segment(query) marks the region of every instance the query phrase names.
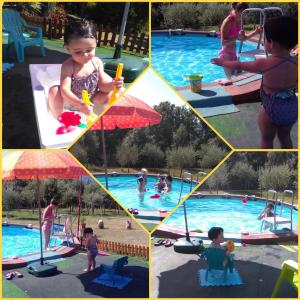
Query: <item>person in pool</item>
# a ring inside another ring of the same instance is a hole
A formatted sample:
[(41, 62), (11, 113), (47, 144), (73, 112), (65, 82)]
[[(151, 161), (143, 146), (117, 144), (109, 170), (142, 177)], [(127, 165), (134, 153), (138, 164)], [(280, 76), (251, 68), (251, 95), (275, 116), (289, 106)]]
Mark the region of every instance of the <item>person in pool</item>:
[(160, 192), (164, 189), (165, 185), (165, 181), (164, 183), (163, 178), (161, 175), (158, 175), (158, 179), (156, 183), (155, 184), (155, 189), (159, 192)]
[(143, 179), (144, 179), (145, 183), (146, 186), (147, 183), (147, 178), (148, 170), (146, 168), (142, 168), (141, 170)]
[(264, 28), (264, 47), (270, 55), (264, 58), (249, 62), (228, 61), (218, 58), (212, 59), (212, 63), (234, 70), (244, 70), (250, 72), (262, 74), (260, 93), (262, 104), (258, 117), (258, 121), (261, 134), (261, 148), (273, 148), (274, 140), (277, 134), (282, 148), (293, 148), (290, 132), (293, 126), (297, 121), (298, 117), (298, 99), (296, 94), (296, 90), (298, 78), (298, 65), (297, 56), (291, 56), (290, 51), (297, 45), (298, 39), (298, 21), (286, 15), (281, 17), (273, 18), (266, 22)]
[(274, 210), (274, 204), (270, 202), (266, 206), (262, 211), (258, 217), (258, 220), (262, 220), (263, 218), (270, 217), (274, 217), (273, 208)]
[[(68, 51), (71, 56), (62, 65), (60, 83), (51, 87), (49, 91), (48, 102), (50, 111), (56, 119), (63, 111), (66, 103), (69, 110), (77, 110), (87, 115), (94, 111), (99, 114), (104, 110), (112, 94), (114, 87), (120, 90), (123, 86), (123, 77), (115, 81), (109, 75), (104, 72), (103, 62), (99, 58), (95, 56), (95, 51), (97, 43), (97, 34), (95, 25), (91, 21), (85, 20), (78, 20), (70, 22), (66, 27), (64, 34), (64, 48)], [(92, 104), (87, 106), (82, 99), (82, 90), (87, 90)]]
[[(248, 4), (244, 2), (232, 2), (232, 9), (229, 15), (225, 18), (223, 22), (222, 21), (220, 36), (221, 34), (221, 42), (222, 48), (219, 53), (219, 58), (225, 61), (237, 61), (236, 48), (236, 42), (238, 39), (243, 40), (249, 39), (261, 31), (262, 30), (258, 27), (251, 33), (247, 34), (242, 30), (240, 26), (241, 22), (241, 15), (244, 10), (248, 8)], [(230, 78), (234, 73), (235, 69), (229, 68), (224, 67), (224, 71), (228, 79), (224, 80), (220, 80), (220, 84), (225, 84), (230, 83)]]
[(44, 236), (44, 248), (45, 250), (49, 250), (49, 245), (52, 227), (56, 215), (56, 211), (58, 204), (57, 200), (56, 200), (53, 198), (52, 198), (49, 205), (46, 207), (43, 213), (42, 218), (42, 229)]
[(144, 180), (143, 176), (139, 176), (137, 180), (138, 186), (138, 193), (141, 194), (146, 192), (145, 184), (145, 180)]
[(172, 176), (168, 175), (165, 180), (165, 186), (163, 190), (163, 193), (167, 193), (171, 192), (172, 188)]

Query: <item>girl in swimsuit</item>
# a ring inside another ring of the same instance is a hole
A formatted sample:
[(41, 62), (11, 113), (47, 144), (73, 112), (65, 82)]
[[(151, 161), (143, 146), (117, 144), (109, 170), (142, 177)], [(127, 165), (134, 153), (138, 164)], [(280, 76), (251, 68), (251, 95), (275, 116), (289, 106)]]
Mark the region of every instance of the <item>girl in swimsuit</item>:
[[(256, 34), (260, 32), (260, 28), (257, 28), (252, 32), (246, 35), (244, 31), (242, 31), (240, 26), (241, 20), (241, 14), (244, 10), (248, 8), (248, 4), (243, 2), (239, 3), (234, 2), (236, 3), (232, 3), (232, 10), (223, 22), (221, 26), (221, 40), (222, 48), (219, 53), (219, 58), (228, 61), (237, 61), (236, 48), (236, 42), (238, 39), (245, 40), (250, 38)], [(229, 80), (233, 74), (235, 70), (228, 68), (224, 68), (224, 72)], [(225, 80), (224, 84), (231, 81)]]
[(212, 63), (228, 68), (247, 71), (262, 74), (262, 79), (260, 92), (262, 104), (258, 119), (261, 135), (261, 148), (273, 148), (273, 143), (277, 134), (282, 148), (293, 148), (293, 146), (290, 134), (292, 127), (297, 120), (298, 104), (296, 93), (296, 89), (298, 77), (298, 68), (297, 57), (291, 56), (290, 52), (296, 45), (298, 41), (298, 25), (296, 20), (290, 17), (285, 16), (271, 19), (264, 25), (264, 47), (271, 55), (263, 59), (258, 59), (252, 62), (225, 61), (219, 58), (212, 59)]
[(43, 213), (42, 220), (42, 230), (44, 234), (44, 247), (47, 251), (50, 240), (51, 232), (51, 231), (54, 219), (55, 219), (56, 209), (58, 205), (57, 201), (54, 199), (53, 198), (50, 202), (50, 203), (45, 209)]
[[(94, 110), (96, 114), (100, 114), (104, 109), (112, 93), (114, 86), (118, 89), (122, 88), (123, 84), (123, 77), (115, 81), (107, 74), (105, 73), (102, 61), (97, 57), (95, 57), (95, 51), (97, 43), (96, 36), (96, 27), (92, 22), (85, 20), (82, 20), (70, 23), (65, 29), (64, 38), (64, 48), (70, 53), (71, 57), (62, 64), (61, 73), (60, 86), (54, 86), (50, 88), (48, 100), (50, 110), (56, 119), (63, 111), (65, 103), (71, 106), (70, 109), (78, 110), (87, 115), (88, 115)], [(82, 100), (82, 89), (87, 90), (92, 103), (91, 105), (86, 105)]]

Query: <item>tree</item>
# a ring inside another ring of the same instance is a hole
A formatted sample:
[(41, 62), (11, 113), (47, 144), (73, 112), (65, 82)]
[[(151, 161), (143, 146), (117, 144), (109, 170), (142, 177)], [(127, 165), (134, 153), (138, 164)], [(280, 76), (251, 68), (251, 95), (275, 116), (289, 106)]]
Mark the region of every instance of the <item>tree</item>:
[(279, 165), (268, 167), (264, 167), (259, 170), (259, 185), (261, 189), (266, 190), (273, 189), (277, 191), (288, 189), (291, 189), (293, 185), (293, 181), (291, 179), (291, 172), (287, 164), (281, 164), (283, 165)]
[(146, 143), (141, 152), (140, 156), (140, 160), (143, 164), (143, 166), (148, 167), (158, 167), (164, 164), (164, 160), (165, 156), (159, 146), (153, 144), (147, 143)]
[(136, 145), (129, 145), (127, 142), (123, 143), (117, 148), (116, 157), (118, 162), (121, 166), (122, 167), (127, 166), (128, 170), (128, 174), (129, 172), (129, 168), (130, 166), (134, 166), (137, 162), (139, 158), (139, 154), (138, 149)]
[[(218, 194), (218, 190), (222, 188), (226, 188), (226, 187), (228, 183), (228, 167), (226, 163), (225, 163), (219, 167), (211, 176), (210, 175), (206, 181), (205, 180), (204, 186), (206, 185), (208, 186), (210, 191), (212, 190), (216, 190)], [(200, 185), (199, 191), (201, 191), (201, 187)]]
[(211, 169), (215, 167), (218, 163), (220, 163), (225, 156), (225, 151), (215, 144), (207, 144), (202, 146), (202, 148), (200, 152), (200, 157), (202, 157), (199, 161), (199, 165), (204, 169)]

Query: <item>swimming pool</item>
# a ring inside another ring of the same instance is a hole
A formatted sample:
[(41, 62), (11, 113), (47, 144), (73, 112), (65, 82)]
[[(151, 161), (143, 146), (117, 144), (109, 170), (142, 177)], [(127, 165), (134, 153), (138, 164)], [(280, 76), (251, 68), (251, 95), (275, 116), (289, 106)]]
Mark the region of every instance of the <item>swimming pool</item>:
[[(166, 195), (161, 195), (161, 197), (156, 199), (151, 199), (150, 196), (157, 193), (153, 185), (157, 182), (157, 178), (155, 177), (148, 176), (148, 180), (146, 188), (150, 190), (145, 193), (144, 198), (140, 198), (137, 192), (137, 177), (128, 175), (122, 175), (120, 176), (110, 176), (108, 180), (109, 190), (119, 201), (123, 205), (127, 208), (134, 208), (144, 210), (172, 210), (178, 203), (179, 197), (180, 195), (181, 181), (173, 178), (172, 185), (172, 191)], [(184, 182), (182, 196), (187, 195), (190, 191), (190, 184)], [(105, 186), (105, 176), (96, 176), (97, 179)], [(192, 184), (193, 189), (197, 184)]]
[[(195, 34), (188, 34), (180, 36), (174, 34), (170, 37), (166, 34), (161, 34), (153, 33), (151, 39), (151, 64), (172, 86), (176, 87), (190, 85), (186, 77), (193, 74), (200, 74), (204, 75), (203, 82), (212, 82), (217, 79), (224, 78), (223, 68), (215, 65), (211, 64), (210, 59), (218, 56), (218, 53), (221, 48), (221, 42), (220, 38), (211, 37)], [(243, 44), (243, 51), (253, 50), (257, 46), (248, 42)], [(242, 60), (249, 60), (249, 58), (242, 58)]]
[[(208, 231), (211, 227), (216, 226), (223, 227), (225, 232), (235, 232), (239, 233), (243, 231), (252, 232), (260, 232), (261, 222), (257, 217), (265, 206), (265, 201), (259, 201), (261, 200), (254, 201), (248, 200), (246, 204), (242, 203), (241, 199), (226, 199), (219, 197), (213, 198), (190, 198), (186, 201), (188, 221), (189, 230), (201, 229), (204, 232)], [(164, 224), (184, 229), (185, 227), (183, 212), (183, 208), (181, 205), (164, 223)], [(293, 209), (293, 228), (297, 229), (298, 225), (298, 212)], [(287, 206), (283, 206), (283, 217), (289, 218), (290, 210)], [(289, 224), (278, 226), (278, 229), (285, 227), (289, 227)], [(277, 213), (280, 213), (280, 205), (277, 208)]]
[[(24, 227), (18, 226), (10, 225), (8, 226), (2, 226), (2, 257), (7, 258), (16, 256), (20, 256), (28, 254), (36, 253), (40, 252), (40, 237), (39, 230), (35, 229), (28, 229)], [(51, 238), (50, 245), (54, 245), (57, 246), (62, 243), (61, 239), (57, 238)]]

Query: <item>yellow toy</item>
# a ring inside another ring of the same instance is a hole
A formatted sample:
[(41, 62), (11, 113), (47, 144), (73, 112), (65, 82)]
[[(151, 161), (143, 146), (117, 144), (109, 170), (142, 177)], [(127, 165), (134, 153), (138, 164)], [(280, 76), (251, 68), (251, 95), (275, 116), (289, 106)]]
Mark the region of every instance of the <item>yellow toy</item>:
[[(98, 116), (94, 113), (92, 112), (86, 119), (88, 127), (89, 126), (95, 122)], [(92, 105), (91, 104), (88, 94), (87, 90), (82, 90), (82, 99), (84, 103), (84, 104), (88, 105)]]
[[(119, 95), (119, 92), (117, 88), (115, 86), (111, 97), (109, 101), (108, 105), (112, 105), (115, 102)], [(122, 76), (123, 68), (123, 64), (121, 63), (119, 63), (117, 67), (117, 69), (116, 74), (114, 79), (117, 80)]]
[(233, 241), (232, 240), (228, 240), (226, 244), (227, 251), (232, 252), (235, 250), (235, 246)]

